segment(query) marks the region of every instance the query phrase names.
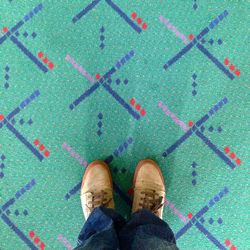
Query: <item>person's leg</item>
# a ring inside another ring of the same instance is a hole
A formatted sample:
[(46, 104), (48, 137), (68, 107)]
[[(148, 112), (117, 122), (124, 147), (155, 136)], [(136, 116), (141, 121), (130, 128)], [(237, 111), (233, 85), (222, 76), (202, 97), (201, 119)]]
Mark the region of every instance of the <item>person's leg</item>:
[(177, 250), (176, 242), (173, 233), (167, 223), (162, 220), (163, 209), (165, 197), (165, 189), (164, 180), (159, 167), (156, 163), (150, 160), (140, 161), (137, 167), (134, 177), (134, 196), (132, 212), (132, 216), (129, 222), (123, 227), (119, 233), (120, 244), (120, 248), (126, 250), (134, 249), (147, 250), (151, 249), (158, 250)]
[(78, 239), (77, 250), (89, 249), (102, 250), (100, 249), (111, 250), (119, 248), (119, 242), (117, 232), (125, 224), (125, 220), (113, 210), (114, 206), (111, 174), (108, 167), (103, 161), (95, 161), (88, 166), (83, 178), (81, 190), (81, 201), (84, 214), (86, 221), (79, 235)]
[(124, 218), (120, 215), (116, 213), (113, 209), (103, 207), (95, 208), (84, 225), (78, 237), (77, 247), (76, 250), (88, 250), (86, 249), (93, 250), (111, 250), (115, 250), (119, 248), (119, 240), (117, 236), (117, 233), (124, 225), (126, 223)]

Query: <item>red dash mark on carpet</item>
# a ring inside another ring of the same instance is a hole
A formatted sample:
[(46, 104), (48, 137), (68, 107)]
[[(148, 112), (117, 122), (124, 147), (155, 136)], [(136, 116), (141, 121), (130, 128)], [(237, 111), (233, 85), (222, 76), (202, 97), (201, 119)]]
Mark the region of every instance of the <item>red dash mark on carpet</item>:
[(188, 123), (188, 126), (191, 127), (193, 126), (193, 121), (191, 119)]
[(133, 98), (131, 98), (130, 103), (132, 105), (136, 104), (135, 103), (135, 99)]
[(146, 114), (146, 112), (143, 108), (140, 112), (141, 116), (145, 116)]
[(8, 28), (6, 27), (5, 27), (1, 30), (5, 33), (8, 32)]
[(229, 239), (226, 239), (224, 243), (225, 243), (226, 246), (229, 246), (231, 243)]
[(236, 161), (235, 161), (238, 166), (242, 163), (241, 162), (240, 158), (237, 158)]
[(2, 114), (0, 114), (0, 121), (4, 120), (5, 116)]
[(38, 54), (38, 56), (40, 59), (43, 58), (43, 52), (40, 51)]
[(44, 152), (44, 156), (47, 157), (49, 157), (50, 153), (48, 150), (45, 150)]
[(237, 156), (236, 155), (233, 151), (230, 155), (230, 158), (233, 159)]
[(32, 239), (35, 235), (34, 231), (30, 231), (29, 234), (29, 235)]
[(49, 69), (53, 69), (54, 67), (54, 65), (51, 61), (48, 65)]
[[(29, 234), (30, 237), (33, 238), (35, 239), (33, 239), (34, 243), (38, 244), (41, 240), (40, 239), (37, 235), (35, 238), (35, 235), (34, 231), (30, 231)], [(46, 243), (42, 242), (40, 244), (40, 249), (44, 250), (45, 248), (45, 244)]]
[(95, 76), (97, 80), (99, 80), (101, 76), (100, 75), (98, 72)]
[(227, 155), (230, 151), (230, 148), (228, 146), (224, 148), (224, 151)]
[(187, 215), (189, 219), (192, 219), (193, 215), (193, 214), (189, 212)]
[(37, 245), (40, 241), (40, 238), (39, 237), (35, 237), (34, 241)]
[(142, 25), (142, 29), (145, 30), (147, 29), (147, 23), (144, 22)]
[(40, 248), (43, 250), (45, 249), (45, 244), (42, 242), (41, 241)]
[(237, 250), (236, 246), (234, 245), (233, 244), (230, 248), (230, 250)]
[(227, 58), (224, 59), (224, 64), (227, 65), (229, 64), (229, 59)]
[(46, 65), (49, 61), (49, 60), (46, 56), (43, 60), (43, 61)]
[(143, 19), (139, 18), (136, 20), (138, 24), (141, 24), (142, 22), (142, 20)]
[(40, 143), (38, 139), (35, 139), (33, 143), (35, 144), (33, 145), (37, 145), (36, 146), (40, 144), (38, 143)]
[(135, 110), (140, 110), (141, 107), (140, 104), (136, 104), (135, 108), (137, 109)]
[(39, 147), (39, 150), (42, 151), (46, 148), (45, 147), (42, 143)]
[(192, 40), (194, 39), (194, 35), (192, 34), (189, 35), (189, 40), (193, 41)]
[(232, 63), (229, 67), (232, 72), (235, 68), (235, 67)]
[(48, 64), (48, 67), (51, 71), (54, 67), (54, 64), (50, 61), (48, 57), (44, 57), (44, 53), (41, 51), (37, 53), (38, 57), (39, 58), (40, 58), (44, 64)]
[(131, 18), (134, 19), (137, 17), (137, 16), (136, 12), (134, 12), (131, 14)]
[(240, 76), (240, 70), (238, 69), (237, 68), (235, 72), (234, 72), (236, 76)]

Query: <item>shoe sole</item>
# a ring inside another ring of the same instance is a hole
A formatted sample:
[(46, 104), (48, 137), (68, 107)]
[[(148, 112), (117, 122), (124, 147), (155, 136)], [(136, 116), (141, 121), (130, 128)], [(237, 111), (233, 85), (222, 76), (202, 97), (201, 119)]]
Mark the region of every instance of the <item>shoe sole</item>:
[(105, 168), (108, 172), (110, 180), (111, 187), (113, 190), (113, 187), (112, 176), (109, 168), (107, 164), (103, 161), (99, 160), (96, 160), (94, 161), (88, 165), (88, 166), (85, 172), (83, 177), (82, 182), (81, 188), (83, 187), (84, 183), (85, 180), (88, 174), (88, 173), (91, 169), (92, 168), (97, 165), (101, 165), (105, 167)]
[(165, 188), (165, 184), (163, 176), (161, 170), (155, 161), (154, 161), (150, 159), (145, 159), (147, 160), (143, 160), (139, 162), (136, 168), (136, 170), (134, 176), (133, 183), (133, 187), (135, 187), (135, 185), (138, 173), (141, 167), (147, 163), (149, 163), (153, 165), (158, 171), (158, 173), (159, 173), (163, 183), (163, 184)]

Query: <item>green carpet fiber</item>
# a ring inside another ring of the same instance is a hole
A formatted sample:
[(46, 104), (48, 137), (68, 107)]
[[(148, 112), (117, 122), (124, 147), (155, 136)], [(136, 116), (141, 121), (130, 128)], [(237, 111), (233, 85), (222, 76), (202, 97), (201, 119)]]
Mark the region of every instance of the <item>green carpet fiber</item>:
[(109, 163), (115, 185), (114, 193), (117, 211), (129, 219), (132, 196), (132, 179), (137, 164), (141, 159), (150, 158), (158, 162), (163, 172), (167, 191), (163, 219), (168, 222), (176, 235), (178, 248), (187, 250), (226, 249), (250, 249), (249, 205), (250, 123), (249, 106), (250, 102), (249, 63), (249, 1), (237, 0), (160, 0), (156, 1), (64, 0), (0, 0), (0, 209), (0, 250), (50, 249), (73, 249), (84, 221), (79, 194), (82, 177), (87, 165), (95, 159), (101, 159)]

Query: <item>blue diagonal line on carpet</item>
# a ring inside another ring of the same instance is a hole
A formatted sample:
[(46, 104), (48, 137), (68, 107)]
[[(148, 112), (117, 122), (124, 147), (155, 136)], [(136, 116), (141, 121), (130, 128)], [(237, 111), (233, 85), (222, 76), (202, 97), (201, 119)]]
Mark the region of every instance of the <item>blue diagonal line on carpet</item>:
[(198, 229), (209, 239), (212, 243), (220, 249), (223, 250), (227, 250), (227, 248), (223, 246), (221, 242), (214, 237), (202, 224), (198, 222), (196, 222), (195, 225), (197, 228)]
[(48, 70), (47, 67), (44, 66), (42, 62), (37, 59), (36, 56), (35, 56), (20, 42), (16, 37), (12, 35), (11, 37), (10, 35), (10, 39), (24, 54), (25, 55), (41, 70), (45, 73), (49, 71)]
[(173, 152), (184, 142), (192, 135), (194, 134), (200, 138), (209, 148), (213, 150), (214, 153), (224, 161), (227, 165), (233, 169), (237, 166), (223, 153), (223, 152), (219, 150), (217, 146), (210, 141), (198, 128), (203, 124), (208, 121), (209, 117), (210, 117), (220, 110), (224, 105), (228, 103), (228, 99), (225, 97), (218, 102), (209, 110), (208, 114), (206, 114), (200, 119), (196, 122), (194, 126), (190, 129), (173, 144), (161, 154), (164, 157), (166, 157)]
[(100, 87), (100, 83), (98, 82), (97, 82), (94, 84), (79, 97), (69, 105), (69, 108), (72, 110), (76, 107), (88, 97), (92, 94)]
[(72, 22), (75, 23), (78, 21), (85, 15), (95, 7), (101, 0), (94, 0), (89, 4), (77, 14), (73, 17)]
[(7, 119), (6, 117), (1, 123), (0, 121), (0, 128), (2, 128), (4, 124), (16, 137), (18, 139), (41, 161), (44, 159), (43, 155), (41, 155), (39, 151), (35, 148), (33, 146), (19, 131), (15, 129), (13, 125), (8, 122), (8, 121), (16, 115), (23, 109), (26, 107), (40, 95), (40, 94), (39, 90), (36, 90), (28, 97), (23, 101), (22, 101), (20, 105), (7, 115)]
[(47, 67), (46, 67), (21, 43), (13, 33), (19, 30), (25, 23), (26, 22), (32, 19), (37, 13), (43, 9), (43, 5), (41, 4), (39, 4), (25, 16), (23, 20), (20, 21), (8, 31), (5, 35), (0, 38), (0, 45), (5, 41), (7, 37), (10, 37), (11, 42), (17, 46), (24, 54), (26, 56), (41, 70), (45, 73), (48, 71)]
[(197, 37), (177, 53), (177, 54), (164, 64), (163, 68), (166, 70), (173, 64), (177, 62), (180, 58), (188, 52), (196, 45), (197, 48), (215, 64), (224, 74), (232, 80), (234, 79), (234, 76), (219, 62), (217, 58), (216, 58), (202, 45), (198, 42), (201, 38), (202, 38), (207, 34), (225, 18), (228, 14), (228, 13), (225, 9), (225, 11), (213, 20), (209, 25), (209, 27), (205, 27), (197, 36)]
[(9, 123), (7, 121), (6, 126), (14, 135), (15, 135), (17, 139), (29, 149), (41, 162), (44, 158), (43, 155), (41, 155), (39, 151), (35, 148), (33, 146), (24, 136)]
[[(116, 92), (108, 85), (104, 82), (108, 79), (116, 72), (124, 66), (134, 55), (134, 51), (132, 50), (124, 57), (122, 58), (125, 60), (123, 64), (120, 67), (116, 69), (115, 66), (114, 66), (102, 76), (100, 80), (95, 83), (79, 97), (69, 105), (69, 109), (73, 110), (76, 107), (88, 97), (92, 94), (102, 85), (107, 92), (122, 106), (128, 111), (130, 115), (132, 115), (136, 120), (140, 119), (140, 115), (132, 109), (130, 105)], [(125, 61), (126, 56), (128, 56), (128, 57)], [(131, 53), (132, 51), (132, 55), (128, 55)]]
[(138, 26), (123, 12), (113, 1), (109, 0), (105, 0), (109, 6), (121, 16), (135, 31), (139, 33), (143, 30)]
[[(189, 230), (194, 225), (204, 234), (206, 235), (208, 239), (220, 249), (226, 249), (224, 248), (220, 248), (221, 246), (224, 247), (223, 246), (207, 229), (202, 225), (198, 222), (198, 219), (205, 215), (214, 204), (211, 205), (211, 199), (208, 203), (208, 205), (206, 205), (196, 213), (191, 220), (187, 223), (177, 232), (175, 236), (177, 240)], [(227, 187), (224, 187), (224, 189), (220, 191), (216, 196), (215, 194), (216, 199), (216, 203), (218, 202), (223, 198), (224, 194), (226, 195), (229, 191)], [(199, 223), (198, 227), (197, 227), (197, 223)], [(219, 194), (223, 193), (222, 194), (222, 195)], [(206, 232), (207, 234), (204, 233)]]
[(202, 132), (198, 131), (195, 132), (198, 137), (215, 153), (217, 154), (219, 158), (220, 158), (232, 169), (233, 169), (237, 166), (230, 160), (230, 158), (226, 156), (223, 152), (219, 150), (217, 146), (210, 141), (209, 138), (206, 137)]
[(7, 226), (8, 225), (11, 230), (31, 249), (34, 250), (38, 250), (38, 249), (27, 237), (11, 220), (4, 214), (3, 215), (2, 213), (1, 218), (4, 222)]
[(110, 93), (111, 95), (121, 106), (127, 110), (129, 114), (133, 116), (136, 120), (139, 120), (140, 119), (140, 115), (132, 109), (132, 108), (121, 96), (108, 85), (105, 83), (102, 84), (102, 85), (106, 91), (108, 91), (109, 95)]
[(222, 63), (207, 50), (204, 46), (199, 43), (196, 46), (199, 50), (213, 62), (224, 74), (232, 80), (235, 78), (233, 74), (227, 69), (226, 69)]
[[(27, 13), (23, 19), (24, 20), (21, 20), (15, 25), (6, 33), (0, 38), (0, 45), (13, 33), (19, 30), (25, 23), (26, 22), (32, 19), (32, 17), (43, 9), (43, 5), (42, 4), (38, 4), (35, 8), (28, 13)], [(31, 18), (30, 13), (34, 13), (33, 14)]]
[[(4, 213), (3, 212), (16, 202), (17, 199), (13, 198), (10, 198), (0, 209), (1, 218), (3, 221), (24, 243), (32, 249), (37, 250), (38, 248), (26, 237), (25, 233), (24, 233), (10, 220), (8, 216)], [(23, 187), (22, 186), (21, 190), (24, 190), (22, 194), (19, 195), (22, 196), (26, 191), (31, 189), (36, 183), (35, 179), (33, 179)]]

